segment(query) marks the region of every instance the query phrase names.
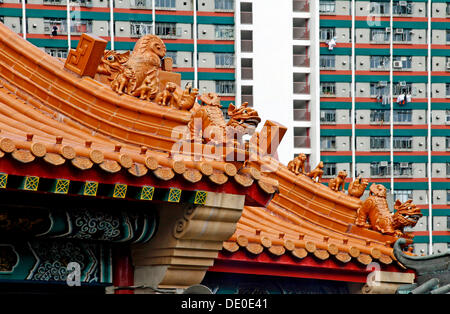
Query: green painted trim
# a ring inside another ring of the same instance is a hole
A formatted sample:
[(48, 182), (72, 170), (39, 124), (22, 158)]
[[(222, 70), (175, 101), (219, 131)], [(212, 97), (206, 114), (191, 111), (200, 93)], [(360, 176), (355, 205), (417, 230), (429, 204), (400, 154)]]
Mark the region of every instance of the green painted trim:
[(321, 129), (320, 132), (320, 136), (351, 136), (352, 132), (352, 130), (350, 129)]
[(450, 154), (445, 155), (433, 156), (431, 157), (432, 163), (445, 163), (450, 162)]
[(212, 16), (197, 16), (197, 23), (200, 24), (214, 24), (219, 25), (217, 24), (224, 25), (234, 25), (235, 23), (234, 17), (230, 17)]
[(233, 53), (235, 52), (234, 45), (224, 44), (216, 44), (214, 45), (210, 44), (199, 44), (198, 47), (198, 52), (229, 52)]
[(431, 129), (431, 136), (434, 136), (439, 137), (439, 136), (443, 137), (450, 136), (450, 130), (448, 129)]
[[(187, 15), (162, 15), (156, 14), (155, 17), (155, 21), (158, 22), (167, 22), (178, 23), (193, 24), (193, 16)], [(139, 15), (141, 14), (133, 14), (133, 16)], [(150, 17), (151, 19), (151, 14)]]
[(450, 83), (450, 76), (437, 76), (433, 75), (431, 79), (431, 82), (434, 83)]
[(432, 182), (432, 190), (449, 190), (450, 188), (450, 182)]
[[(446, 243), (450, 242), (450, 236), (436, 236), (432, 235), (433, 243)], [(429, 237), (427, 236), (415, 236), (413, 240), (414, 243), (429, 243)], [(434, 210), (433, 212), (433, 217), (434, 215)]]
[(328, 48), (324, 47), (320, 47), (320, 54), (323, 55), (351, 55), (352, 53), (352, 52), (351, 48), (348, 48), (336, 47), (332, 50), (330, 51)]
[(350, 20), (340, 20), (336, 19), (336, 20), (321, 19), (320, 22), (320, 27), (327, 27), (346, 28), (351, 28), (352, 26), (352, 21)]
[(386, 161), (390, 161), (390, 157), (388, 153), (386, 154), (388, 155), (378, 155), (360, 156), (355, 156), (355, 159), (356, 163), (366, 163), (377, 162)]
[(321, 155), (321, 161), (323, 161), (325, 163), (351, 163), (352, 161), (352, 157), (350, 156), (329, 156)]
[(227, 80), (234, 81), (235, 79), (235, 73), (230, 73), (210, 72), (199, 72), (198, 75), (198, 79), (201, 80)]
[(431, 109), (434, 110), (450, 110), (450, 100), (449, 102), (441, 103), (432, 103), (431, 105)]
[(350, 102), (321, 102), (320, 105), (320, 109), (351, 109), (352, 107), (352, 103)]
[(323, 82), (351, 82), (352, 80), (352, 79), (351, 75), (320, 75), (320, 81)]
[[(433, 209), (433, 216), (450, 216), (450, 209)], [(429, 216), (429, 210), (427, 209), (421, 209), (423, 216)]]
[(450, 49), (433, 49), (431, 53), (432, 56), (450, 56)]

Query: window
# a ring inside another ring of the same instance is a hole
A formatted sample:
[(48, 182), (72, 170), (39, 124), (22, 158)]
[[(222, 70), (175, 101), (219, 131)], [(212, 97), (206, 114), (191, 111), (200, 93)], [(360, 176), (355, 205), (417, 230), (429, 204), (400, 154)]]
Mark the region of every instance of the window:
[(412, 191), (413, 190), (394, 190), (394, 201), (399, 200), (403, 203), (413, 198)]
[(447, 203), (450, 203), (450, 190), (447, 190)]
[(372, 109), (370, 113), (370, 122), (389, 122), (390, 120), (390, 112), (389, 110), (379, 109)]
[(446, 149), (450, 149), (450, 138), (448, 135), (446, 138)]
[(372, 28), (370, 31), (370, 39), (372, 42), (379, 43), (384, 43), (388, 41), (389, 41), (389, 32), (387, 32), (385, 28)]
[(378, 83), (370, 83), (370, 93), (371, 97), (388, 96), (389, 96), (390, 92), (390, 87), (387, 82), (380, 82)]
[(322, 13), (334, 13), (336, 8), (336, 1), (334, 0), (320, 0), (319, 8), (319, 12)]
[(133, 8), (151, 8), (151, 4), (147, 4), (147, 0), (131, 0), (130, 3), (130, 7)]
[(373, 149), (389, 149), (390, 147), (390, 138), (386, 136), (374, 136), (370, 137), (370, 148)]
[(229, 68), (234, 66), (234, 54), (228, 53), (216, 53), (215, 56), (215, 63), (216, 67), (218, 67)]
[(450, 15), (450, 3), (447, 3), (446, 10), (446, 14), (449, 15)]
[(394, 1), (393, 6), (393, 14), (396, 15), (409, 15), (413, 13), (412, 10), (412, 2), (402, 1)]
[(176, 24), (177, 23), (156, 23), (155, 26), (155, 34), (162, 37), (179, 37), (181, 32), (180, 33), (180, 29), (177, 29)]
[(394, 34), (393, 41), (396, 42), (410, 42), (411, 40), (412, 30), (410, 29), (395, 28), (393, 36)]
[(402, 57), (398, 56), (393, 58), (393, 63), (394, 61), (393, 67), (394, 69), (399, 68), (401, 68), (397, 66), (401, 66), (402, 69), (411, 69), (412, 67), (412, 58), (411, 56), (407, 57)]
[(140, 37), (148, 34), (152, 34), (152, 23), (141, 23), (131, 22), (130, 27), (131, 25), (131, 36), (133, 36)]
[(321, 27), (319, 31), (319, 38), (321, 41), (325, 41), (330, 40), (334, 37), (335, 37), (335, 28), (331, 28), (327, 27), (328, 28), (322, 27)]
[(412, 176), (412, 163), (404, 162), (394, 162), (394, 176)]
[(336, 83), (332, 82), (321, 82), (320, 85), (320, 92), (322, 96), (329, 95), (327, 96), (332, 96), (336, 95)]
[(234, 39), (234, 26), (230, 25), (216, 25), (215, 28), (215, 38), (218, 39), (226, 39), (224, 40), (231, 39), (229, 40)]
[(175, 9), (176, 7), (176, 0), (155, 0), (155, 7), (158, 8), (168, 8)]
[(167, 51), (165, 57), (166, 58), (172, 58), (173, 62), (173, 65), (176, 65), (177, 63), (177, 52), (175, 51)]
[(446, 96), (450, 96), (450, 83), (446, 83)]
[(449, 42), (450, 42), (450, 30), (446, 30), (446, 41)]
[(382, 176), (382, 177), (391, 175), (390, 174), (390, 163), (386, 161), (381, 161), (383, 162), (372, 162), (370, 165), (370, 175), (373, 176)]
[(390, 57), (386, 56), (371, 56), (370, 59), (370, 65), (371, 69), (383, 70), (387, 70), (391, 69), (389, 67)]
[(450, 162), (447, 162), (446, 165), (446, 175), (449, 176), (450, 176)]
[(336, 110), (332, 109), (327, 109), (329, 110), (321, 110), (320, 113), (320, 122), (325, 123), (335, 123), (336, 121)]
[(412, 122), (412, 110), (408, 109), (404, 110), (394, 110), (394, 122), (400, 122), (398, 123), (405, 122)]
[(323, 171), (324, 171), (323, 175), (326, 176), (336, 176), (336, 163), (324, 163), (324, 166)]
[(225, 10), (229, 11), (234, 10), (234, 0), (215, 0), (215, 10)]
[(389, 14), (390, 12), (390, 4), (389, 2), (371, 1), (370, 2), (370, 13), (375, 14), (383, 15), (385, 14)]
[(321, 55), (320, 58), (320, 68), (323, 69), (334, 69), (335, 67), (335, 55)]
[(320, 137), (321, 149), (324, 150), (329, 150), (336, 149), (336, 137), (332, 136), (322, 136)]
[(44, 18), (44, 32), (49, 33), (50, 33), (55, 30), (56, 30), (57, 34), (67, 34), (67, 21), (66, 19), (54, 18)]
[(57, 58), (67, 58), (68, 52), (66, 48), (45, 48), (45, 52), (50, 55)]
[(412, 149), (412, 137), (410, 136), (394, 136), (393, 139), (393, 148), (401, 150), (402, 149)]
[(399, 83), (394, 83), (393, 90), (393, 95), (397, 96), (401, 94), (413, 94), (413, 90), (412, 85), (411, 83), (401, 82), (397, 82)]
[(235, 82), (233, 81), (216, 81), (216, 93), (219, 94), (234, 94), (235, 92)]

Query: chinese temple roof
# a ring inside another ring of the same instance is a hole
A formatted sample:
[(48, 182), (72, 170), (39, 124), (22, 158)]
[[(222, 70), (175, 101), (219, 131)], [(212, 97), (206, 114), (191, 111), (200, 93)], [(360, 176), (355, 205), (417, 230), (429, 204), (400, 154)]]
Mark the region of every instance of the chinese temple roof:
[[(190, 184), (192, 188), (207, 181), (217, 189), (231, 181), (245, 192), (245, 188), (256, 186), (266, 194), (275, 195), (268, 205), (255, 203), (245, 207), (234, 233), (229, 240), (223, 243), (223, 251), (232, 254), (245, 249), (252, 257), (268, 251), (272, 256), (290, 255), (300, 261), (309, 254), (320, 260), (334, 259), (345, 264), (355, 259), (364, 266), (376, 260), (386, 265), (395, 261), (392, 246), (399, 237), (389, 232), (382, 232), (355, 224), (363, 201), (359, 198), (328, 187), (318, 182), (314, 182), (309, 175), (296, 173), (270, 156), (251, 161), (247, 158), (245, 162), (227, 161), (226, 156), (221, 160), (212, 160), (201, 152), (193, 159), (174, 158), (173, 148), (179, 138), (173, 136), (176, 127), (189, 125), (194, 113), (190, 111), (164, 106), (129, 95), (120, 95), (121, 87), (114, 91), (104, 78), (81, 76), (68, 69), (67, 62), (50, 56), (26, 41), (0, 23), (0, 158), (0, 162), (13, 159), (23, 164), (31, 164), (37, 159), (56, 167), (55, 172), (60, 171), (62, 164), (70, 164), (77, 170), (97, 169), (107, 175), (119, 173), (125, 171), (137, 180), (150, 175), (162, 182), (180, 178)], [(68, 61), (82, 59), (86, 51), (80, 43), (74, 58), (69, 54)], [(205, 145), (193, 143), (192, 148), (201, 147), (204, 152)], [(215, 99), (202, 96), (205, 101), (211, 100), (212, 107)], [(175, 78), (174, 73), (165, 73), (166, 77)], [(236, 148), (232, 153), (247, 152)]]

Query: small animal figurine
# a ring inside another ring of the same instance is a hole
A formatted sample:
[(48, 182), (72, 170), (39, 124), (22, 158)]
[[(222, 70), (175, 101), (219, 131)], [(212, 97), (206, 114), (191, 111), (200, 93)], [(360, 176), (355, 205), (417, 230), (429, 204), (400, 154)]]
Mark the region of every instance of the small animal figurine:
[(158, 92), (158, 87), (159, 83), (158, 76), (158, 71), (157, 69), (153, 69), (149, 72), (148, 72), (146, 77), (140, 87), (139, 87), (134, 91), (133, 96), (139, 96), (141, 100), (142, 99), (148, 100), (153, 99), (155, 98)]
[(120, 95), (124, 94), (122, 93), (127, 93), (131, 91), (135, 88), (136, 83), (136, 79), (134, 75), (134, 73), (131, 68), (124, 67), (124, 68), (120, 70), (118, 74), (113, 80), (111, 84), (112, 89)]
[(322, 161), (320, 161), (317, 167), (312, 171), (307, 174), (308, 177), (312, 178), (313, 181), (316, 182), (320, 183), (321, 182), (324, 171), (323, 170), (324, 165)]
[(174, 93), (176, 89), (176, 84), (172, 82), (168, 82), (164, 90), (158, 93), (155, 99), (156, 103), (162, 106), (176, 106), (175, 100)]
[(176, 103), (177, 103), (177, 109), (184, 110), (188, 111), (192, 109), (195, 103), (197, 95), (199, 93), (197, 88), (192, 88), (192, 84), (188, 83), (180, 98)]
[(291, 161), (288, 164), (288, 169), (292, 172), (297, 175), (301, 174), (299, 173), (305, 174), (305, 167), (306, 155), (302, 153), (296, 157)]
[(339, 171), (337, 177), (330, 180), (328, 185), (330, 189), (337, 192), (340, 191), (344, 192), (344, 188), (345, 180), (347, 176), (347, 172), (345, 171)]
[(358, 198), (362, 198), (361, 197), (364, 193), (364, 192), (367, 187), (369, 183), (370, 182), (366, 179), (361, 179), (361, 177), (359, 175), (354, 181), (349, 184), (348, 191), (348, 195)]

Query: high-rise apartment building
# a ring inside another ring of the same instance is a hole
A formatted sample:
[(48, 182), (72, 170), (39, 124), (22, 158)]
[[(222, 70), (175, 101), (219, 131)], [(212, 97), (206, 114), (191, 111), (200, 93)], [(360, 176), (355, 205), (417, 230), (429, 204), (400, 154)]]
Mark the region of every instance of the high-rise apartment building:
[(415, 228), (415, 249), (418, 254), (445, 252), (450, 241), (450, 153), (450, 71), (450, 3), (446, 1), (393, 1), (387, 0), (367, 1), (322, 0), (319, 5), (320, 17), (320, 134), (321, 158), (325, 163), (325, 172), (330, 178), (343, 169), (353, 175), (357, 174), (384, 185), (390, 190), (394, 200), (399, 199), (403, 201), (411, 199), (422, 208), (424, 215)]

